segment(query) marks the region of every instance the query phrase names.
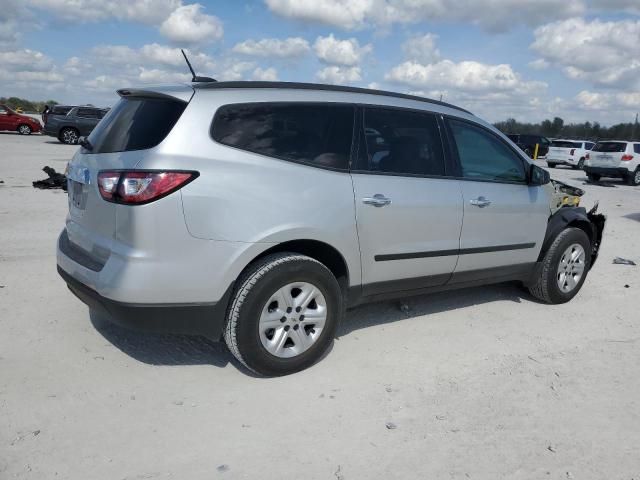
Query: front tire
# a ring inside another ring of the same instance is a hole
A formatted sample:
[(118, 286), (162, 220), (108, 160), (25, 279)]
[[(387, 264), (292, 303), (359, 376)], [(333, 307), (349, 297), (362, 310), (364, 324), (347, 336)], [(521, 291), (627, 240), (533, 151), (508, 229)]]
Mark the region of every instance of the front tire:
[(30, 135), (32, 132), (32, 128), (28, 125), (26, 124), (22, 124), (18, 126), (17, 131), (19, 134), (24, 135)]
[(600, 181), (601, 177), (601, 175), (599, 174), (591, 173), (587, 173), (587, 177), (589, 182), (596, 182)]
[(319, 360), (332, 344), (336, 330), (343, 313), (343, 301), (340, 286), (331, 271), (321, 263), (309, 257), (294, 253), (285, 252), (269, 255), (250, 265), (238, 280), (227, 316), (227, 323), (224, 333), (225, 342), (235, 358), (252, 371), (263, 376), (278, 376), (290, 374), (307, 368)]
[(589, 238), (583, 230), (571, 227), (564, 230), (558, 235), (546, 253), (537, 274), (534, 285), (529, 287), (530, 293), (535, 297), (547, 303), (554, 304), (559, 304), (568, 302), (579, 292), (585, 280), (591, 264), (591, 243)]

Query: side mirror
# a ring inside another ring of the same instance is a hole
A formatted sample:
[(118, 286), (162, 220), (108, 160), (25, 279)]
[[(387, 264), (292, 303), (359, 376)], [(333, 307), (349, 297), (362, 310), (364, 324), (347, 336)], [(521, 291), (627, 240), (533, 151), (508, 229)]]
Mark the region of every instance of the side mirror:
[(530, 170), (530, 184), (535, 185), (544, 185), (550, 183), (551, 179), (549, 172), (538, 166), (531, 163)]

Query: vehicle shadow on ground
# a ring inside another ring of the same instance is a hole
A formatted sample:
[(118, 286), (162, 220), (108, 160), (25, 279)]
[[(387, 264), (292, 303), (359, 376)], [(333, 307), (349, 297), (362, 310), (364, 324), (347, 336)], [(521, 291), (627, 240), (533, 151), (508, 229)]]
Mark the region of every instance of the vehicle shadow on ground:
[[(204, 337), (131, 331), (112, 323), (93, 310), (90, 314), (91, 321), (98, 332), (109, 342), (124, 353), (134, 359), (147, 364), (179, 366), (184, 365), (210, 365), (223, 368), (230, 362), (240, 370), (254, 377), (254, 375), (237, 362), (222, 342), (215, 342)], [(517, 303), (535, 300), (517, 285), (503, 284), (413, 297), (397, 301), (389, 301), (360, 306), (348, 311), (344, 320), (338, 329), (337, 337), (345, 337), (355, 331), (373, 326), (390, 323), (418, 316), (429, 316), (456, 309), (486, 304), (497, 301), (511, 301)], [(401, 304), (407, 305), (409, 309), (400, 309)], [(327, 351), (323, 358), (331, 352)]]
[(373, 326), (392, 323), (406, 319), (422, 316), (431, 316), (457, 309), (482, 305), (497, 301), (510, 301), (516, 303), (524, 301), (538, 301), (517, 284), (499, 284), (497, 285), (477, 287), (405, 298), (400, 300), (375, 303), (361, 306), (347, 312), (347, 316), (338, 329), (338, 337), (348, 335), (355, 331)]
[(604, 187), (612, 188), (616, 188), (619, 186), (626, 186), (626, 182), (621, 179), (604, 179), (597, 181), (590, 182), (589, 180), (584, 177), (572, 177), (571, 180), (578, 182), (582, 182), (583, 185), (588, 185)]
[(627, 218), (631, 220), (634, 220), (640, 222), (640, 212), (636, 212), (638, 213), (631, 213), (623, 216), (623, 218)]

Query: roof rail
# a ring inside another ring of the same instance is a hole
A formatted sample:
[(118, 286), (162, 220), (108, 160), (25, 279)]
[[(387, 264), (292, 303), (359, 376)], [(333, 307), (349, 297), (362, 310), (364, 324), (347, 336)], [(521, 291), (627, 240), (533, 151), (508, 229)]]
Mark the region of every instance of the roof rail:
[(472, 113), (462, 108), (448, 103), (419, 96), (387, 91), (356, 87), (333, 85), (308, 83), (288, 82), (252, 81), (219, 81), (208, 83), (201, 83), (192, 86), (197, 89), (216, 89), (237, 88), (258, 89), (262, 88), (269, 89), (277, 89), (275, 88), (288, 89), (314, 90), (344, 92), (365, 94), (383, 96), (418, 101), (442, 106), (458, 110), (472, 115)]

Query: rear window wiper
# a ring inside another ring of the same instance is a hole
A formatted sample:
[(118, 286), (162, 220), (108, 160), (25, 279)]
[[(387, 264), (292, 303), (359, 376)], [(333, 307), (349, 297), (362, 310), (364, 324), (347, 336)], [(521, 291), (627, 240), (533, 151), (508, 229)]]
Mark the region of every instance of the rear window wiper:
[(89, 151), (91, 151), (93, 150), (93, 146), (90, 142), (86, 137), (81, 137), (78, 143), (84, 148)]

